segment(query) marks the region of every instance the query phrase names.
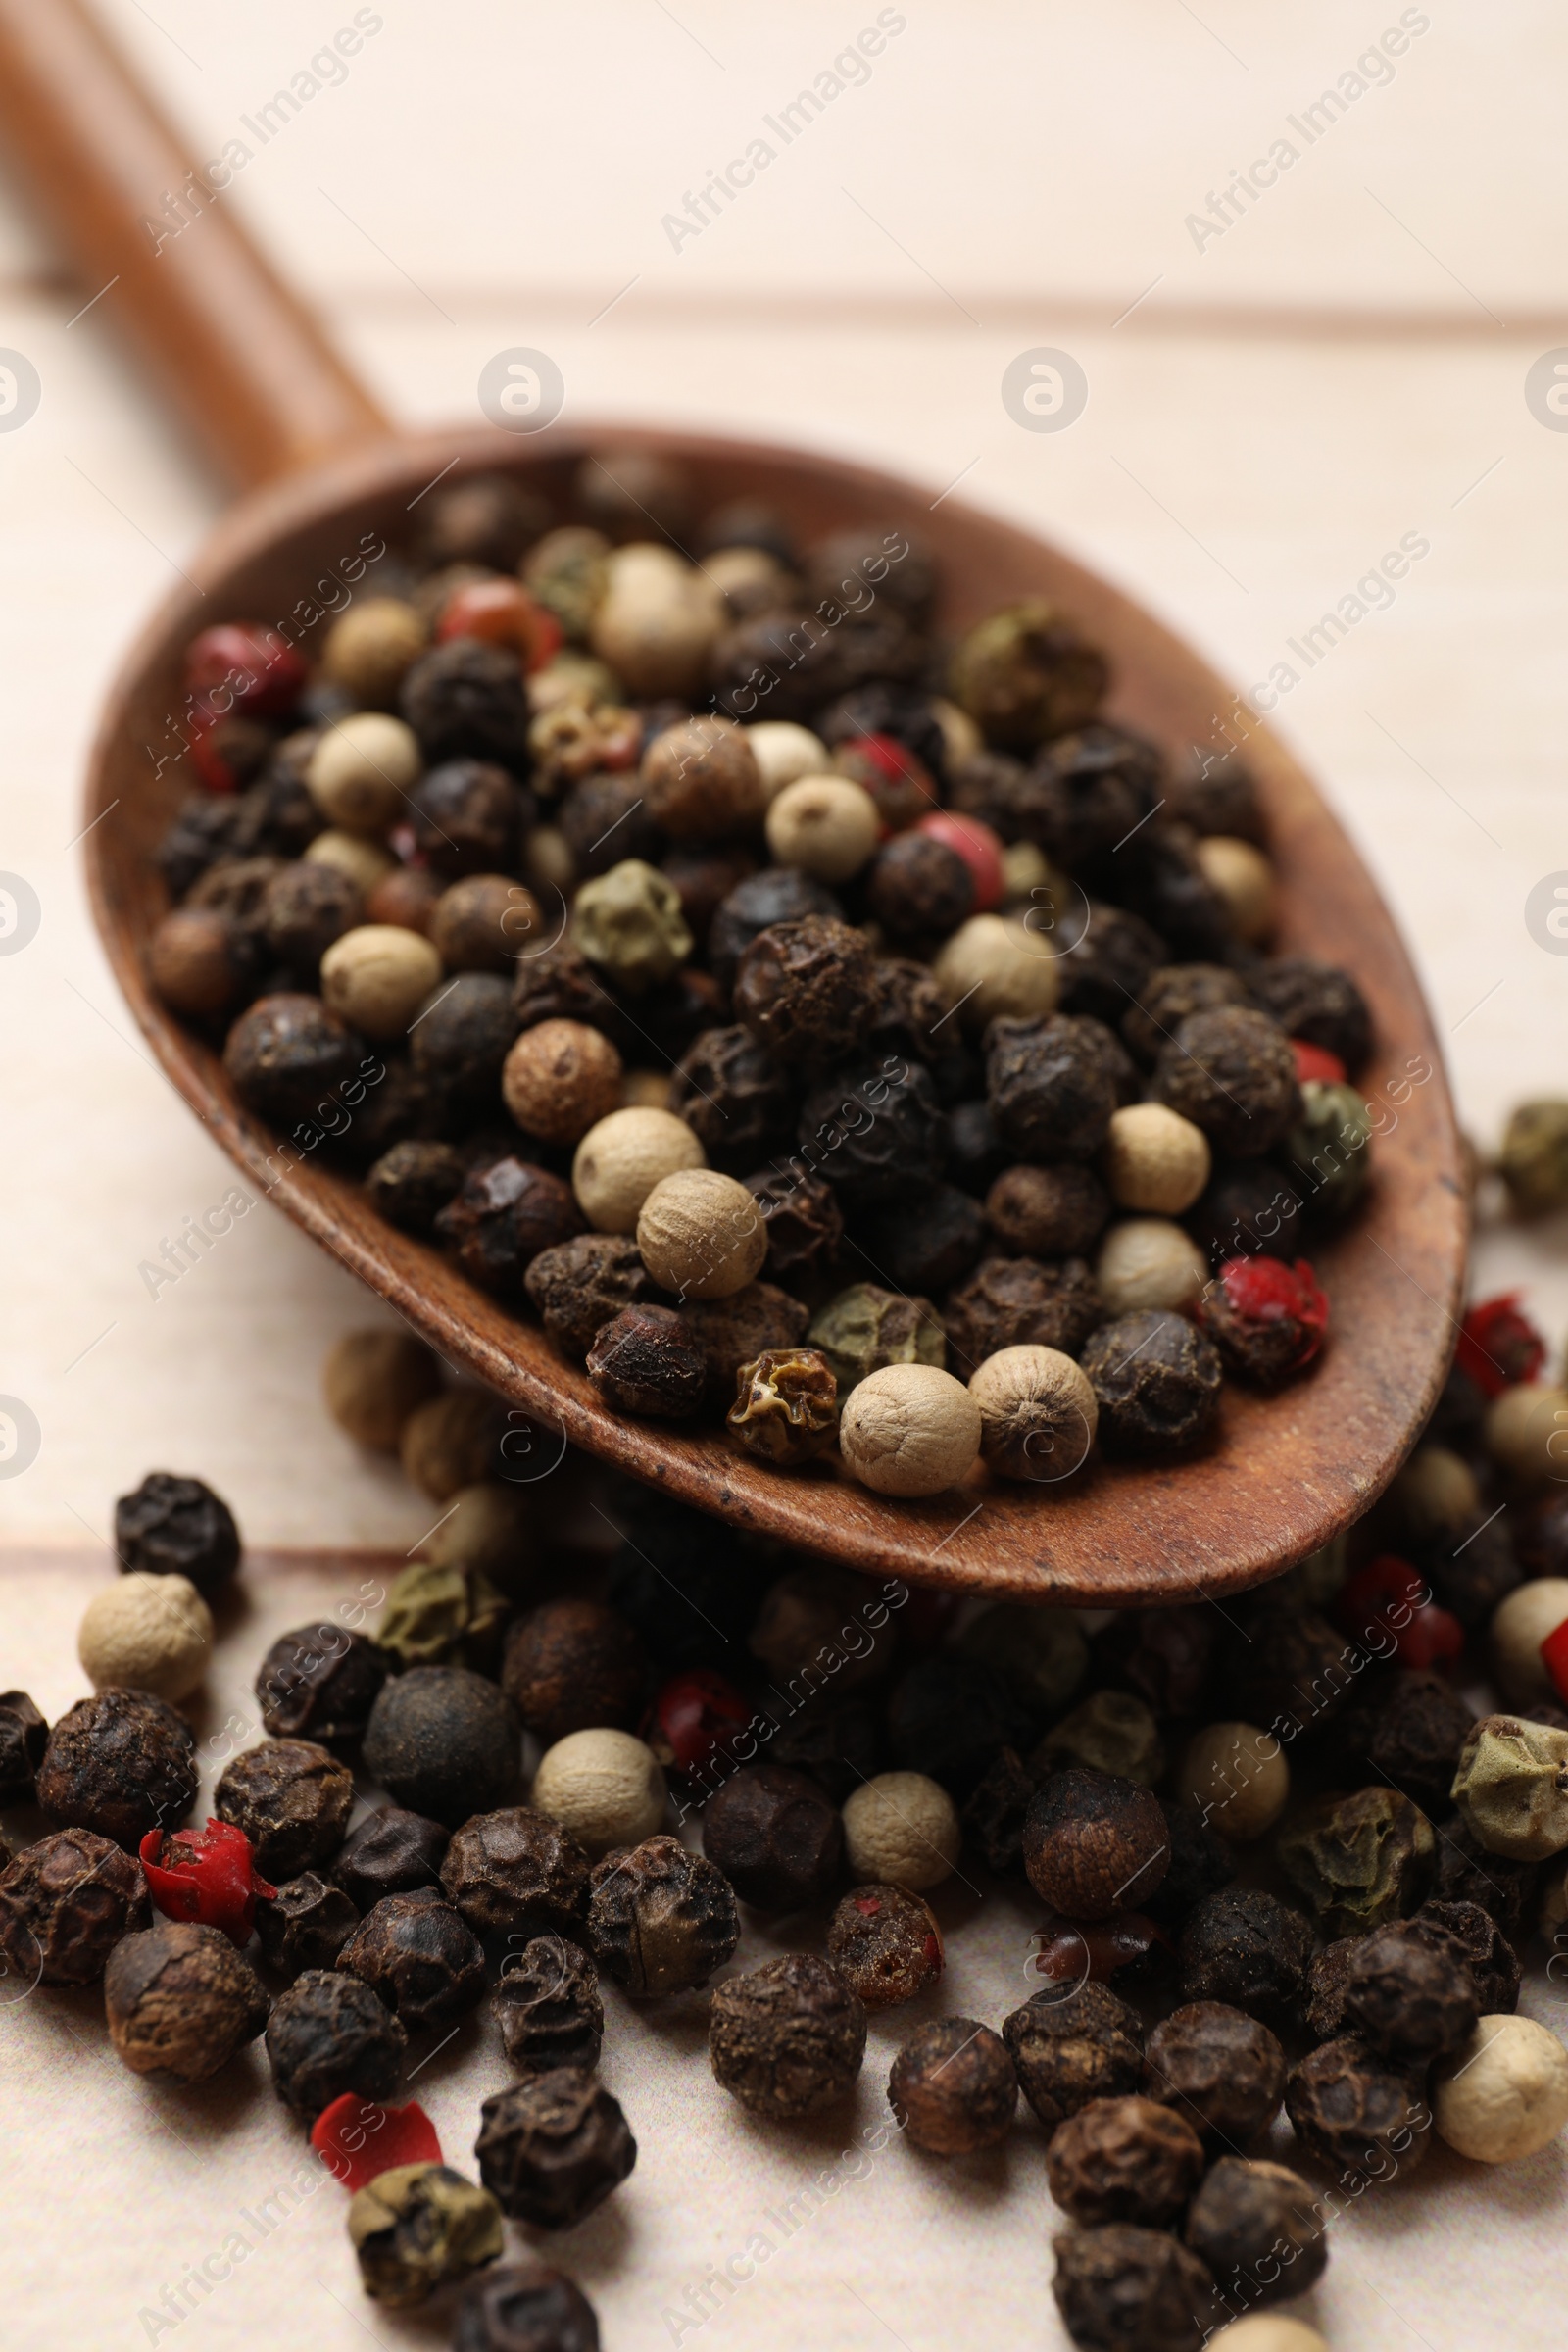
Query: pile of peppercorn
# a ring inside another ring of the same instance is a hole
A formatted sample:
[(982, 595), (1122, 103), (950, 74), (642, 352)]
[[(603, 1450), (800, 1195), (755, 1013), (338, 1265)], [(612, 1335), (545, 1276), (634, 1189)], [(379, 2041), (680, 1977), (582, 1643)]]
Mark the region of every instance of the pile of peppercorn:
[(173, 906), (151, 942), (150, 976), (168, 1005), (211, 1036), (244, 1103), (279, 1131), (278, 1166), (317, 1151), (357, 1172), (389, 1221), (449, 1250), (471, 1279), (544, 1327), (617, 1414), (723, 1421), (735, 1446), (780, 1469), (837, 1451), (852, 1474), (891, 1495), (940, 1493), (982, 1458), (1001, 1477), (1054, 1482), (1103, 1450), (1164, 1460), (1200, 1449), (1215, 1432), (1223, 1376), (1275, 1389), (1318, 1357), (1329, 1310), (1306, 1254), (1365, 1190), (1372, 1113), (1354, 1086), (1372, 1047), (1367, 1005), (1346, 971), (1268, 954), (1276, 895), (1257, 791), (1235, 754), (1180, 763), (1099, 714), (1109, 673), (1064, 613), (1026, 600), (944, 640), (932, 558), (901, 525), (846, 530), (804, 548), (752, 504), (698, 514), (690, 482), (670, 462), (615, 451), (585, 461), (563, 514), (523, 482), (485, 476), (429, 494), (416, 545), (384, 554), (306, 662), (259, 619), (210, 626), (188, 649), (189, 760), (200, 782), (160, 851)]

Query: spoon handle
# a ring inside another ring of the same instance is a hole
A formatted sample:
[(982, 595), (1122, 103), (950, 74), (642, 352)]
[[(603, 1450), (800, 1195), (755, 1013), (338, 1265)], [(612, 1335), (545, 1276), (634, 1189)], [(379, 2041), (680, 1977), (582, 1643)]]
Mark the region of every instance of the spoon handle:
[(247, 233), (220, 180), (228, 167), (197, 169), (185, 143), (80, 0), (0, 0), (0, 139), (82, 288), (133, 345), (151, 375), (236, 486), (251, 487), (393, 430), (391, 422)]

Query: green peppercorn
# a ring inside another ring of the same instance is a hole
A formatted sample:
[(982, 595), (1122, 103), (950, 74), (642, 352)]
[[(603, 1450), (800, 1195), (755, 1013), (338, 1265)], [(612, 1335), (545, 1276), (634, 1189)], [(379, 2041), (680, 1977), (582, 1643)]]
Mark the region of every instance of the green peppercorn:
[[(1279, 1835), (1275, 1848), (1280, 1865), (1315, 1912), (1326, 1936), (1333, 1937), (1362, 1933), (1412, 1911), (1427, 1894), (1435, 1868), (1437, 1839), (1425, 1814), (1397, 1789), (1374, 1786), (1345, 1797), (1326, 1796), (1307, 1806)], [(1567, 1751), (1568, 1736), (1559, 1735)]]
[(348, 2215), (349, 2235), (358, 2257), (366, 2293), (390, 2309), (421, 2305), (437, 2288), (466, 2278), (500, 2255), (504, 2243), (501, 2208), (493, 2196), (442, 2163), (427, 2162), (392, 2168), (381, 2173), (353, 2198)]
[(675, 885), (646, 861), (630, 858), (582, 885), (573, 906), (572, 937), (580, 952), (625, 989), (638, 994), (669, 978), (691, 953), (694, 943), (686, 924)]
[(946, 1332), (930, 1303), (922, 1298), (907, 1298), (868, 1282), (854, 1284), (823, 1306), (812, 1319), (807, 1335), (809, 1346), (822, 1353), (837, 1381), (839, 1400), (873, 1372), (895, 1363), (921, 1363), (943, 1368), (946, 1356)]
[(1568, 1733), (1549, 1725), (1503, 1715), (1490, 1715), (1473, 1725), (1462, 1747), (1451, 1792), (1468, 1826), (1487, 1850), (1519, 1861), (1542, 1861), (1568, 1848)]
[(1548, 1213), (1568, 1202), (1568, 1099), (1545, 1099), (1522, 1103), (1511, 1114), (1501, 1147), (1498, 1165), (1515, 1213), (1526, 1217)]
[(509, 1605), (480, 1570), (466, 1573), (460, 1568), (417, 1559), (392, 1581), (377, 1635), (378, 1642), (405, 1667), (453, 1663), (481, 1669), (494, 1660)]
[(738, 1370), (736, 1398), (725, 1423), (734, 1441), (751, 1455), (784, 1468), (813, 1458), (832, 1447), (838, 1426), (836, 1380), (824, 1354), (813, 1348), (765, 1351)]
[(1300, 1085), (1301, 1114), (1286, 1138), (1282, 1152), (1306, 1185), (1315, 1188), (1307, 1194), (1311, 1205), (1320, 1215), (1337, 1220), (1348, 1214), (1363, 1194), (1370, 1171), (1372, 1123), (1362, 1097), (1348, 1083), (1307, 1080)]

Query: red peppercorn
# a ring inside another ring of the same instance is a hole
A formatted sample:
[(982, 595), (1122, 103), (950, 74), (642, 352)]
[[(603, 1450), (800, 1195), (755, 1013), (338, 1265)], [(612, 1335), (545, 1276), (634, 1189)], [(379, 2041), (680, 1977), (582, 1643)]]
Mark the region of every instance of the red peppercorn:
[(188, 646), (185, 659), (186, 684), (198, 705), (198, 723), (240, 710), (251, 717), (283, 716), (291, 711), (307, 682), (307, 669), (298, 653), (275, 631), (258, 622), (227, 622), (201, 631)]
[(1491, 1399), (1498, 1396), (1506, 1387), (1535, 1381), (1546, 1354), (1545, 1343), (1537, 1328), (1518, 1308), (1519, 1293), (1513, 1292), (1471, 1305), (1461, 1326), (1455, 1362)]
[(753, 1709), (741, 1693), (728, 1680), (710, 1670), (695, 1669), (671, 1677), (659, 1691), (651, 1708), (646, 1736), (659, 1761), (688, 1771), (701, 1769), (716, 1755), (726, 1754), (752, 1718)]
[(1568, 1704), (1568, 1618), (1540, 1644), (1540, 1654), (1560, 1698)]
[(975, 912), (990, 912), (1001, 903), (1005, 891), (1002, 841), (992, 827), (977, 818), (939, 808), (920, 818), (916, 828), (949, 845), (969, 865), (975, 888)]
[(897, 833), (911, 827), (924, 811), (937, 809), (939, 797), (932, 777), (922, 761), (906, 745), (888, 734), (872, 732), (855, 736), (839, 745), (834, 755), (834, 769), (862, 786), (874, 801), (887, 832)]
[(1409, 1622), (1396, 1637), (1396, 1655), (1401, 1666), (1413, 1669), (1444, 1669), (1456, 1663), (1464, 1650), (1464, 1631), (1458, 1620), (1447, 1610), (1433, 1602), (1416, 1608)]
[(526, 671), (538, 671), (554, 659), (564, 642), (564, 631), (558, 617), (514, 581), (498, 578), (467, 583), (455, 589), (444, 604), (436, 630), (437, 641), (444, 643), (456, 638), (471, 638), (513, 649), (520, 655)]
[(332, 2101), (318, 2117), (310, 2132), (311, 2144), (341, 2184), (356, 2193), (379, 2175), (393, 2168), (443, 2160), (436, 2129), (417, 2101), (392, 2108), (348, 2091)]
[(1293, 1266), (1262, 1253), (1226, 1260), (1200, 1305), (1199, 1318), (1231, 1369), (1265, 1386), (1272, 1386), (1303, 1369), (1319, 1352), (1329, 1317), (1329, 1303), (1306, 1259), (1298, 1259)]
[(154, 1905), (168, 1918), (217, 1927), (241, 1949), (252, 1936), (257, 1901), (274, 1899), (278, 1889), (256, 1874), (251, 1841), (240, 1828), (210, 1817), (205, 1831), (148, 1832), (139, 1844), (139, 1858)]
[(1416, 1567), (1393, 1554), (1380, 1554), (1348, 1580), (1336, 1602), (1335, 1615), (1340, 1627), (1354, 1639), (1386, 1657), (1392, 1642), (1393, 1655), (1400, 1666), (1413, 1669), (1444, 1667), (1456, 1661), (1465, 1645), (1462, 1628), (1450, 1612), (1433, 1603), (1429, 1587)]
[(1031, 1940), (1035, 1948), (1028, 1965), (1031, 1971), (1053, 1984), (1080, 1984), (1089, 1981), (1106, 1983), (1120, 1971), (1143, 1959), (1157, 1944), (1168, 1944), (1168, 1939), (1152, 1921), (1136, 1911), (1121, 1911), (1100, 1921), (1080, 1922), (1053, 1913)]
[(1346, 1066), (1340, 1057), (1326, 1049), (1303, 1039), (1293, 1038), (1289, 1041), (1296, 1059), (1298, 1083), (1315, 1081), (1338, 1084), (1345, 1083), (1347, 1078)]

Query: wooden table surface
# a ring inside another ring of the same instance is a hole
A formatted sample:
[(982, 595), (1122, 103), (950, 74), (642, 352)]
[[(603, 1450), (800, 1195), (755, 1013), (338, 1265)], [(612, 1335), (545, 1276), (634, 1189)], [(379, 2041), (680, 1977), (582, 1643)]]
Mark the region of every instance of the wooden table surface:
[[(557, 359), (574, 416), (694, 422), (862, 456), (1043, 528), (1165, 615), (1246, 691), (1274, 679), (1275, 717), (1351, 825), (1417, 955), (1470, 1129), (1489, 1145), (1517, 1098), (1562, 1088), (1568, 963), (1526, 928), (1529, 892), (1568, 863), (1562, 748), (1568, 439), (1526, 378), (1568, 340), (1558, 111), (1568, 39), (1559, 11), (1327, 6), (1288, 24), (1236, 0), (1116, 0), (1078, 16), (1021, 6), (750, 10), (731, 0), (617, 0), (550, 15), (482, 0), (435, 16), (401, 0), (325, 12), (289, 0), (242, 18), (206, 0), (104, 0), (105, 14), (207, 156), (244, 145), (229, 191), (394, 411), (416, 419), (473, 414), (484, 361), (521, 343)], [(377, 1312), (279, 1216), (264, 1208), (156, 1298), (140, 1268), (233, 1177), (149, 1063), (100, 961), (80, 889), (78, 777), (98, 700), (120, 653), (221, 503), (150, 405), (14, 200), (0, 191), (0, 342), (38, 370), (38, 412), (0, 439), (4, 745), (0, 866), (37, 894), (37, 937), (0, 959), (0, 1393), (37, 1417), (38, 1458), (0, 1486), (2, 1683), (31, 1687), (52, 1714), (81, 1690), (71, 1639), (117, 1495), (153, 1466), (201, 1472), (231, 1498), (252, 1545), (409, 1548), (431, 1516), (392, 1468), (358, 1455), (318, 1412), (318, 1365), (332, 1339)], [(24, 2221), (26, 2345), (148, 2341), (138, 2309), (294, 2162), (279, 2115), (224, 2086), (179, 2103), (119, 2076), (86, 2002), (2, 2016), (7, 2212)], [(967, 2294), (998, 2336), (1055, 2345), (1041, 2152), (1032, 2139), (1001, 2171), (955, 2182), (897, 2148), (703, 2331), (712, 2343), (938, 2346)], [(1553, 2346), (1564, 2169), (1555, 2151), (1495, 2180), (1449, 2160), (1357, 2215), (1314, 2306), (1336, 2347)], [(808, 2157), (715, 2114), (690, 2020), (629, 2022), (611, 2066), (645, 2144), (621, 2222), (594, 2224), (582, 2264), (615, 2352), (671, 2342), (668, 2299), (733, 2248)], [(275, 2246), (179, 2325), (181, 2345), (356, 2344), (366, 2325), (337, 2221), (321, 2199), (301, 2222), (309, 2252)], [(1557, 1347), (1568, 1324), (1568, 1228), (1482, 1236), (1477, 1279), (1523, 1283)], [(247, 1685), (259, 1637), (335, 1593), (342, 1568), (271, 1567), (220, 1653), (220, 1693)], [(1065, 432), (1025, 431), (1002, 404), (1008, 363), (1039, 347), (1068, 351), (1088, 376), (1088, 407)], [(968, 1925), (945, 1999), (1001, 2015), (1027, 1924), (999, 1901)], [(1396, 594), (1309, 666), (1290, 649), (1399, 542), (1424, 544)], [(478, 2035), (437, 2099), (461, 2162), (475, 2088), (500, 2077)], [(775, 151), (743, 191), (681, 233), (687, 200), (759, 139)], [(374, 2315), (382, 2343), (435, 2342), (439, 2328)], [(362, 43), (339, 76), (322, 45), (357, 22)], [(84, 2200), (41, 2197), (44, 2150)]]

